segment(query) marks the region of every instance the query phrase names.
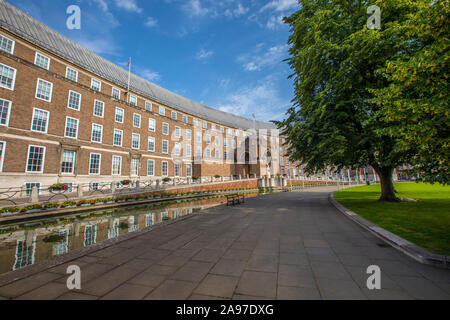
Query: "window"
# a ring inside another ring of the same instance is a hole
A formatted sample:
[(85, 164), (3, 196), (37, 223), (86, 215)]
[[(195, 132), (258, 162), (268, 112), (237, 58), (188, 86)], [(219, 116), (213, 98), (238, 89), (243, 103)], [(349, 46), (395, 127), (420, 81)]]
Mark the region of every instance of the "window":
[(229, 160), (229, 153), (226, 151), (224, 151), (224, 158), (225, 160)]
[(66, 78), (75, 82), (77, 82), (78, 78), (78, 71), (75, 70), (69, 67), (67, 67), (66, 70)]
[(149, 118), (149, 131), (155, 132), (156, 128), (156, 123), (155, 119)]
[(40, 192), (40, 188), (41, 184), (40, 183), (36, 183), (30, 182), (32, 183), (25, 183), (25, 186), (26, 196), (31, 196), (31, 194), (33, 187), (36, 187), (37, 189), (38, 195)]
[(113, 155), (112, 158), (112, 175), (120, 176), (121, 174), (121, 169), (122, 157), (120, 156)]
[(101, 162), (101, 154), (93, 153), (90, 154), (89, 175), (98, 175), (100, 174)]
[(175, 128), (175, 138), (180, 138), (181, 136), (181, 128), (177, 126)]
[(153, 137), (148, 137), (148, 151), (153, 152), (155, 151), (155, 138)]
[(104, 114), (104, 102), (97, 100), (95, 100), (94, 103), (94, 110), (93, 114), (96, 116), (103, 118)]
[(215, 151), (215, 157), (216, 159), (220, 159), (220, 152), (217, 148)]
[(206, 143), (209, 144), (211, 143), (211, 137), (208, 133), (206, 136)]
[(220, 131), (223, 135), (224, 131), (224, 127), (222, 125), (220, 128)]
[(81, 94), (78, 93), (70, 90), (69, 92), (68, 103), (68, 108), (73, 109), (78, 111), (80, 110), (81, 100)]
[(186, 164), (186, 177), (191, 177), (192, 175), (192, 165), (190, 164)]
[(202, 155), (202, 148), (201, 146), (197, 146), (196, 149), (196, 157), (201, 157)]
[(225, 138), (224, 141), (224, 147), (227, 147), (228, 145), (228, 139)]
[(121, 91), (118, 89), (113, 87), (112, 90), (112, 97), (115, 99), (120, 100)]
[(97, 231), (97, 225), (87, 225), (86, 227), (85, 225), (84, 243), (84, 247), (86, 247), (92, 245), (96, 243)]
[(211, 158), (211, 151), (208, 147), (206, 150), (206, 158)]
[(177, 112), (173, 111), (171, 113), (171, 117), (173, 120), (177, 120)]
[(181, 152), (181, 144), (178, 142), (177, 141), (174, 145), (174, 155), (176, 156), (180, 156)]
[(99, 80), (92, 78), (91, 81), (91, 89), (95, 90), (96, 91), (101, 91), (101, 82)]
[(131, 171), (130, 175), (133, 176), (139, 176), (139, 174), (140, 160), (137, 158), (132, 158), (131, 161)]
[(140, 147), (140, 135), (135, 133), (133, 133), (132, 136), (132, 148), (135, 149), (139, 149)]
[(137, 97), (133, 95), (130, 95), (130, 99), (129, 103), (133, 106), (137, 106)]
[(95, 124), (95, 122), (92, 126), (92, 130), (91, 141), (94, 142), (101, 143), (102, 141), (102, 134), (103, 126), (98, 124)]
[(16, 69), (10, 67), (0, 63), (0, 87), (12, 90), (14, 90), (15, 78), (16, 73)]
[(35, 235), (32, 239), (31, 245), (28, 245), (26, 240), (25, 239), (21, 240), (17, 240), (17, 243), (15, 257), (15, 262), (12, 270), (16, 270), (29, 265), (33, 265), (35, 262), (36, 240), (36, 237)]
[(168, 140), (162, 140), (162, 153), (167, 154), (168, 154), (169, 145), (168, 144)]
[(122, 123), (124, 122), (124, 109), (117, 107), (115, 109), (115, 122)]
[(7, 126), (8, 126), (9, 122), (10, 112), (11, 102), (7, 100), (1, 99), (0, 100), (0, 125)]
[(187, 129), (186, 132), (186, 139), (189, 141), (191, 141), (192, 137), (192, 131), (189, 129)]
[(48, 58), (48, 57), (36, 52), (35, 59), (35, 65), (36, 65), (43, 68), (47, 70), (49, 70), (50, 62), (50, 58)]
[(145, 109), (146, 111), (150, 111), (151, 113), (152, 109), (152, 103), (148, 101), (146, 101), (145, 104)]
[(169, 124), (167, 123), (163, 123), (162, 130), (163, 135), (169, 135)]
[(30, 172), (43, 173), (44, 169), (45, 156), (45, 152), (46, 148), (41, 146), (39, 146), (29, 145), (27, 160), (27, 165), (26, 172)]
[(154, 172), (155, 164), (154, 160), (147, 160), (147, 176), (154, 176)]
[(216, 125), (215, 124), (211, 124), (211, 129), (215, 131), (216, 129)]
[(198, 120), (195, 118), (193, 118), (193, 123), (194, 127), (197, 127), (198, 125)]
[(202, 141), (202, 133), (200, 132), (196, 132), (196, 142), (201, 143)]
[(74, 173), (75, 157), (76, 154), (75, 151), (64, 150), (63, 153), (63, 155), (61, 167), (61, 173), (64, 174), (72, 174)]
[(41, 109), (34, 108), (33, 114), (32, 125), (31, 130), (37, 132), (47, 133), (48, 125), (49, 112)]
[(52, 93), (53, 83), (40, 79), (38, 79), (36, 94), (36, 98), (46, 101), (51, 102), (52, 97)]
[(165, 108), (163, 106), (159, 106), (159, 114), (163, 116), (165, 116)]
[(179, 163), (175, 163), (174, 169), (175, 173), (174, 171), (174, 176), (179, 177), (181, 174), (181, 164)]
[(1, 173), (3, 169), (4, 155), (5, 155), (6, 143), (5, 141), (0, 141), (0, 171)]
[(0, 35), (0, 50), (13, 54), (15, 42), (12, 40), (3, 36), (4, 35)]
[(232, 135), (232, 129), (228, 128), (227, 131), (227, 135)]
[(123, 131), (119, 129), (114, 129), (113, 144), (114, 146), (118, 146), (120, 147), (122, 146), (123, 138)]
[(162, 171), (162, 173), (161, 171), (163, 177), (169, 176), (168, 175), (168, 162), (166, 161), (162, 161), (162, 168), (161, 166)]
[(133, 126), (137, 128), (140, 128), (141, 124), (141, 116), (139, 114), (135, 114), (134, 112), (133, 117)]
[(220, 140), (218, 136), (216, 136), (215, 139), (215, 145), (218, 146), (220, 145)]
[(286, 157), (286, 165), (289, 165), (290, 163), (290, 161), (288, 157)]
[(186, 146), (186, 157), (191, 157), (191, 146), (192, 145), (188, 144)]
[(203, 121), (203, 129), (207, 129), (207, 122)]
[(280, 157), (280, 165), (283, 165), (283, 157)]
[(78, 119), (69, 117), (66, 117), (65, 132), (64, 136), (70, 138), (75, 138), (76, 140), (78, 133)]
[(233, 138), (232, 143), (232, 149), (236, 149), (236, 142)]
[(188, 117), (185, 115), (183, 115), (182, 118), (183, 123), (187, 124), (188, 122)]

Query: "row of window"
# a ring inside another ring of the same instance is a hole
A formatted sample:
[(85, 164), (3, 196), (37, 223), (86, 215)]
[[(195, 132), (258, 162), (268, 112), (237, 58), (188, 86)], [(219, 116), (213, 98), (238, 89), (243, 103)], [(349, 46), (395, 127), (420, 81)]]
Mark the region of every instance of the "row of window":
[[(14, 91), (14, 86), (16, 73), (16, 69), (0, 64), (0, 86)], [(52, 83), (39, 78), (35, 97), (51, 103), (53, 87)], [(81, 94), (74, 91), (69, 91), (68, 107), (75, 110), (80, 110), (81, 100)], [(36, 51), (34, 64), (49, 71), (51, 60), (52, 59)], [(14, 51), (14, 41), (0, 34), (0, 49), (13, 55)], [(66, 78), (78, 83), (78, 71), (70, 67), (66, 67)], [(94, 115), (103, 117), (104, 103), (96, 100), (94, 108)], [(91, 89), (101, 92), (102, 83), (99, 79), (91, 78)], [(113, 86), (111, 96), (120, 101), (121, 90)], [(134, 95), (129, 95), (129, 103), (137, 107), (138, 98)], [(145, 110), (152, 112), (152, 103), (149, 101), (145, 101)], [(158, 112), (161, 116), (166, 116), (166, 108), (160, 105)], [(178, 112), (171, 110), (171, 118), (178, 121)], [(200, 123), (199, 119), (193, 118), (193, 126), (198, 127)], [(182, 122), (188, 124), (188, 115), (182, 115)], [(233, 135), (233, 129), (227, 128), (227, 135)], [(207, 129), (207, 122), (202, 120), (202, 128)], [(226, 128), (219, 126), (219, 132), (224, 133)], [(217, 130), (216, 125), (212, 123), (211, 130)], [(235, 135), (239, 137), (239, 130), (235, 130)]]
[[(46, 150), (46, 146), (29, 145), (28, 150), (26, 166), (26, 173), (43, 173), (44, 169)], [(76, 157), (76, 151), (64, 150), (63, 153), (61, 165), (61, 174), (74, 174)], [(89, 175), (100, 175), (101, 165), (101, 154), (95, 153), (90, 153), (89, 168)], [(121, 175), (122, 165), (122, 156), (112, 155), (112, 175)], [(131, 161), (131, 176), (139, 176), (140, 160), (134, 157)], [(147, 176), (155, 176), (155, 160), (147, 160)], [(2, 170), (3, 161), (6, 147), (6, 142), (0, 140), (0, 173)], [(161, 176), (168, 176), (168, 161), (162, 161), (161, 166)], [(175, 163), (174, 169), (175, 169), (174, 176), (182, 176), (181, 163)], [(192, 176), (192, 164), (186, 164), (186, 176)]]

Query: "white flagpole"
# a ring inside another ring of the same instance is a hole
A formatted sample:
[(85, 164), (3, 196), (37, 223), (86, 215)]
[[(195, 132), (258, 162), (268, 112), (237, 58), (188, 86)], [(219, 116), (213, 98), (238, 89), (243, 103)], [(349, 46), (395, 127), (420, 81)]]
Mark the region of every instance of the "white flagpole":
[(128, 93), (130, 88), (130, 83), (131, 67), (131, 56), (129, 59), (128, 67), (129, 67), (128, 82)]

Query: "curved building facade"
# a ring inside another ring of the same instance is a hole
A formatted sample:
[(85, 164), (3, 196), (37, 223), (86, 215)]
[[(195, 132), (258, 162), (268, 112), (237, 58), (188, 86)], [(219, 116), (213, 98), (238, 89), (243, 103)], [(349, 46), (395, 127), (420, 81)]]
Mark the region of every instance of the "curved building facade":
[(108, 61), (58, 33), (4, 1), (0, 0), (0, 188), (41, 186), (62, 183), (74, 184), (118, 181), (126, 179), (141, 180), (168, 177), (242, 176), (257, 175), (292, 174), (295, 165), (282, 160), (286, 151), (274, 125), (245, 118), (209, 107), (178, 95), (133, 74), (128, 87), (128, 71)]

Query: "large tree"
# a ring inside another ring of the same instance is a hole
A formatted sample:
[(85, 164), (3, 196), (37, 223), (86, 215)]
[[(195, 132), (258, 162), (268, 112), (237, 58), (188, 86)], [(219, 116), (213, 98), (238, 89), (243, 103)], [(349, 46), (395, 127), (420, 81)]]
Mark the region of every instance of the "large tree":
[(416, 3), (419, 9), (411, 14), (405, 24), (388, 24), (384, 33), (398, 39), (403, 49), (399, 54), (393, 57), (378, 71), (391, 83), (387, 87), (372, 90), (374, 97), (371, 101), (379, 105), (384, 120), (389, 125), (384, 132), (400, 141), (399, 147), (405, 150), (415, 150), (415, 154), (409, 161), (413, 173), (420, 179), (431, 182), (450, 183), (450, 109), (449, 105), (450, 49), (450, 0), (441, 0), (439, 1), (420, 1)]
[[(379, 105), (369, 100), (374, 98), (370, 90), (384, 88), (389, 85), (389, 81), (377, 70), (385, 66), (386, 61), (396, 56), (402, 49), (400, 41), (384, 30), (390, 24), (405, 24), (410, 13), (414, 13), (417, 9), (415, 2), (406, 0), (361, 1), (337, 0), (304, 0), (299, 2), (302, 8), (284, 21), (291, 25), (289, 64), (294, 72), (291, 76), (294, 80), (295, 94), (293, 107), (288, 110), (288, 117), (280, 122), (276, 122), (286, 136), (290, 146), (291, 158), (306, 164), (306, 171), (313, 172), (330, 166), (345, 167), (359, 167), (371, 165), (380, 177), (381, 187), (381, 201), (397, 201), (392, 181), (392, 174), (395, 167), (405, 163), (414, 154), (414, 150), (399, 147), (399, 140), (385, 131), (391, 124), (385, 122)], [(369, 30), (366, 26), (368, 16), (367, 9), (370, 5), (377, 5), (381, 10), (381, 30)]]

